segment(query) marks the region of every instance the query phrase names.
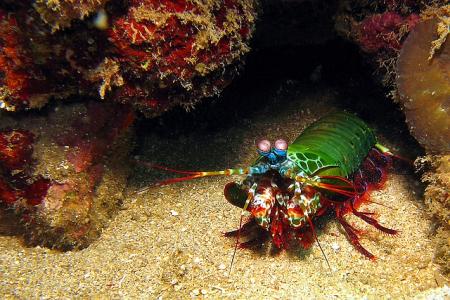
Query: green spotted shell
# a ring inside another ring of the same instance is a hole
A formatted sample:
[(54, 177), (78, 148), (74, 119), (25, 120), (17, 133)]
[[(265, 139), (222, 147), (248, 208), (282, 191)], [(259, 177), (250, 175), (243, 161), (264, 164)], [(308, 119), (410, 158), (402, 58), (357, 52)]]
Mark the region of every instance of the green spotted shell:
[(287, 156), (299, 169), (308, 175), (333, 175), (347, 177), (357, 169), (372, 147), (377, 143), (376, 138), (372, 130), (359, 118), (352, 114), (344, 112), (337, 112), (324, 117), (305, 129), (303, 133), (289, 146)]

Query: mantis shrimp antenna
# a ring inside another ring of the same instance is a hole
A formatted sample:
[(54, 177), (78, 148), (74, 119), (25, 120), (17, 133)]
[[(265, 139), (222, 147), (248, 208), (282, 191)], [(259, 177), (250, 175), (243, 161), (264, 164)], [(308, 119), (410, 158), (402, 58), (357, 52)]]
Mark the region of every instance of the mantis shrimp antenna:
[(184, 181), (205, 177), (214, 176), (227, 176), (236, 175), (251, 174), (251, 168), (244, 168), (228, 169), (216, 171), (190, 171), (180, 170), (174, 169), (159, 165), (150, 163), (144, 161), (136, 160), (136, 162), (148, 168), (166, 171), (174, 173), (188, 175), (181, 177), (173, 178), (157, 182), (138, 191), (137, 193), (140, 194), (148, 190), (149, 188), (157, 186), (162, 186)]
[(232, 257), (230, 265), (229, 274), (230, 275), (231, 275), (232, 269), (236, 254), (237, 248), (239, 244), (239, 240), (242, 227), (243, 214), (241, 213), (239, 224), (239, 227), (236, 239), (236, 241)]
[(310, 226), (314, 237), (319, 247), (326, 262), (330, 270), (331, 272), (332, 270), (332, 269), (330, 265), (326, 255), (322, 248), (315, 230), (311, 219), (308, 215), (307, 217), (307, 220)]
[(163, 166), (150, 163), (138, 160), (137, 162), (151, 169), (154, 169), (166, 171), (179, 174), (185, 174), (190, 176), (179, 177), (160, 181), (153, 185), (159, 186), (192, 179), (197, 178), (212, 176), (227, 176), (236, 175), (251, 174), (251, 168), (228, 169), (217, 171), (189, 171), (179, 170), (168, 168)]

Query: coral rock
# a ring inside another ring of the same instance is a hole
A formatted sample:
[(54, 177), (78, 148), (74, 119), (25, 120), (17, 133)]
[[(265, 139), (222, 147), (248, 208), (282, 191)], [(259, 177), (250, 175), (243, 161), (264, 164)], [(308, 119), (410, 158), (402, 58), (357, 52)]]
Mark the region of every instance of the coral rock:
[(435, 257), (436, 261), (442, 266), (444, 273), (450, 274), (450, 215), (450, 155), (435, 156), (430, 155), (418, 158), (415, 163), (417, 168), (422, 174), (422, 181), (428, 184), (425, 190), (425, 203), (428, 210), (436, 224), (437, 229), (435, 238), (437, 247)]
[(76, 32), (69, 36), (52, 35), (46, 24), (42, 22), (35, 11), (25, 9), (12, 12), (4, 11), (0, 7), (0, 109), (11, 111), (17, 111), (27, 109), (35, 109), (43, 107), (52, 98), (63, 98), (80, 92), (87, 93), (88, 88), (81, 84), (79, 70), (75, 68), (74, 57), (72, 49), (78, 49), (76, 57), (78, 64), (85, 64), (89, 61), (86, 53), (90, 53), (85, 45), (89, 43), (85, 39), (93, 35), (82, 32)]
[(39, 13), (44, 21), (52, 26), (52, 30), (56, 31), (61, 28), (69, 27), (72, 20), (78, 19), (82, 19), (103, 7), (108, 0), (40, 0), (36, 0), (34, 7)]
[[(5, 114), (1, 115), (0, 126), (15, 128), (19, 126), (24, 129), (18, 130), (4, 129), (0, 135), (8, 143), (0, 142), (0, 164), (9, 166), (0, 176), (0, 203), (4, 206), (13, 208), (17, 216), (24, 225), (24, 234), (27, 242), (32, 245), (43, 245), (54, 248), (65, 249), (84, 248), (97, 237), (121, 204), (123, 191), (130, 168), (127, 158), (133, 144), (131, 128), (134, 118), (134, 112), (127, 105), (109, 104), (87, 101), (86, 103), (58, 106), (55, 110), (35, 115), (12, 118)], [(18, 172), (10, 169), (19, 167), (24, 170)]]
[(0, 9), (0, 46), (0, 68), (2, 75), (0, 78), (0, 108), (13, 111), (26, 107), (41, 107), (42, 103), (47, 101), (49, 91), (44, 90), (46, 85), (43, 80), (45, 77), (37, 68), (34, 64), (32, 55), (27, 45), (26, 38), (18, 24), (18, 20), (19, 16), (5, 12)]
[(254, 27), (255, 15), (255, 8), (252, 0), (238, 0), (220, 1), (214, 0), (202, 1), (166, 0), (162, 1), (148, 0), (130, 1), (130, 6), (126, 15), (113, 20), (112, 28), (109, 32), (110, 41), (115, 45), (118, 54), (115, 59), (120, 65), (120, 71), (125, 81), (125, 87), (115, 96), (123, 101), (138, 101), (137, 105), (151, 116), (179, 103), (189, 107), (201, 98), (218, 93), (228, 84), (236, 70), (236, 66), (243, 54), (249, 51), (248, 42)]
[(429, 59), (433, 41), (439, 38), (437, 31), (438, 19), (430, 19), (418, 24), (405, 41), (399, 56), (397, 68), (397, 84), (401, 102), (412, 134), (430, 153), (450, 153), (450, 43), (448, 39), (443, 43), (438, 51)]
[(359, 37), (358, 41), (364, 51), (370, 53), (374, 53), (381, 50), (394, 51), (399, 50), (401, 46), (401, 40), (404, 34), (408, 32), (417, 23), (419, 19), (418, 15), (413, 14), (405, 18), (399, 14), (394, 12), (384, 12), (386, 13), (373, 15), (364, 19), (359, 26)]
[[(31, 9), (32, 0), (19, 4), (0, 6), (0, 68), (0, 109), (15, 111), (42, 107), (52, 98), (64, 98), (81, 95), (90, 97), (96, 94), (102, 99), (131, 104), (151, 116), (156, 116), (176, 105), (182, 105), (189, 109), (202, 98), (218, 94), (230, 83), (242, 65), (242, 58), (249, 50), (249, 42), (253, 32), (256, 15), (254, 0), (209, 0), (205, 1), (165, 0), (140, 0), (112, 2), (105, 7), (107, 0), (37, 0), (34, 4), (35, 9)], [(72, 20), (79, 19), (99, 10), (109, 17), (108, 26), (93, 28), (91, 20), (74, 24), (70, 30), (56, 30), (70, 25)]]
[(0, 131), (0, 168), (2, 166), (8, 170), (15, 170), (21, 168), (25, 164), (30, 161), (33, 149), (32, 150), (32, 146), (34, 139), (34, 135), (29, 131), (8, 129), (4, 129)]

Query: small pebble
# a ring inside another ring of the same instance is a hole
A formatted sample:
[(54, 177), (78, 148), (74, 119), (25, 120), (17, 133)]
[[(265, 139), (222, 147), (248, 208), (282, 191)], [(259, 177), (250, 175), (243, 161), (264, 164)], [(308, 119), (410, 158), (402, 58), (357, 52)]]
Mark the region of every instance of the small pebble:
[(174, 290), (177, 291), (181, 290), (182, 286), (179, 284), (178, 284), (174, 286)]
[(195, 289), (192, 291), (193, 295), (198, 296), (200, 293), (201, 292), (197, 289)]
[(218, 267), (219, 270), (225, 270), (226, 268), (227, 267), (223, 264), (220, 264)]
[(340, 248), (340, 245), (334, 242), (334, 244), (333, 242), (331, 246), (332, 248), (336, 253), (339, 252)]
[(104, 30), (108, 29), (109, 25), (108, 20), (108, 16), (105, 10), (102, 9), (98, 11), (98, 12), (94, 19), (93, 23), (96, 28), (100, 30)]
[(180, 214), (176, 211), (172, 210), (170, 212), (172, 216), (177, 216)]

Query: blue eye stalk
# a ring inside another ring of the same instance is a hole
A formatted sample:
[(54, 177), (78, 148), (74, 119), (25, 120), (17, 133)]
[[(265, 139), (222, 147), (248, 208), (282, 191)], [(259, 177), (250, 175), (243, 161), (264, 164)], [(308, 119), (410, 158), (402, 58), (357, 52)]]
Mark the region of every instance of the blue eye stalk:
[(273, 148), (272, 147), (270, 151), (263, 151), (259, 149), (257, 149), (257, 151), (261, 156), (266, 157), (271, 165), (276, 165), (280, 164), (286, 160), (287, 154), (287, 152), (288, 151), (279, 149)]

